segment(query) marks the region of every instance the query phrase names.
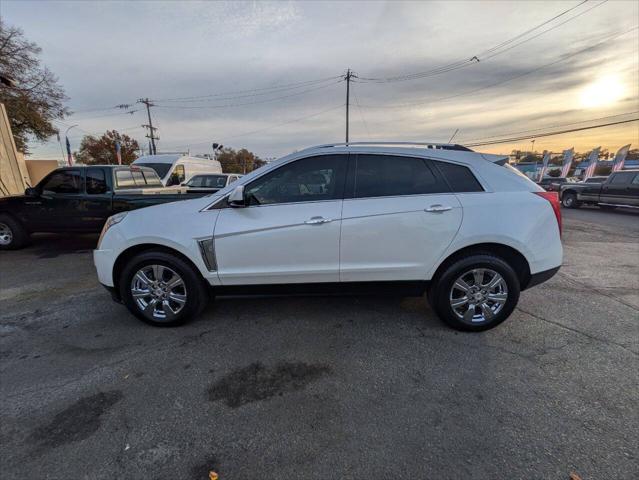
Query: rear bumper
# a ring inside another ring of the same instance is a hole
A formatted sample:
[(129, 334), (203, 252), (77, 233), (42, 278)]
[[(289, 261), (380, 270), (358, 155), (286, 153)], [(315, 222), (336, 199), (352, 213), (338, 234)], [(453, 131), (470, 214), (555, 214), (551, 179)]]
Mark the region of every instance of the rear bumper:
[(535, 273), (536, 274), (531, 274), (529, 281), (527, 283), (522, 289), (523, 290), (530, 288), (545, 282), (554, 276), (559, 270), (560, 266), (547, 270)]

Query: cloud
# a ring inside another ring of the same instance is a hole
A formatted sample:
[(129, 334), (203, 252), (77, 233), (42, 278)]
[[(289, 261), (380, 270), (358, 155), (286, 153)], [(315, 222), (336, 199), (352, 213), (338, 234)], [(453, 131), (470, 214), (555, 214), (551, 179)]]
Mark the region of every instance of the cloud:
[[(343, 2), (21, 2), (3, 1), (3, 19), (24, 28), (27, 36), (43, 48), (42, 59), (60, 78), (67, 91), (72, 109), (79, 111), (136, 102), (138, 98), (167, 99), (255, 89), (340, 75), (349, 67), (362, 77), (387, 77), (423, 71), (469, 57), (518, 34), (526, 26), (538, 24), (568, 7), (552, 2)], [(637, 2), (609, 2), (576, 20), (496, 57), (444, 75), (400, 83), (354, 83), (351, 101), (351, 132), (354, 139), (447, 140), (456, 128), (461, 128), (460, 139), (574, 121), (638, 108), (637, 36), (635, 32), (565, 58), (611, 34), (632, 27), (639, 13)], [(345, 103), (345, 84), (341, 83), (276, 100), (226, 108), (179, 109), (153, 108), (153, 115), (161, 133), (160, 148), (193, 143), (194, 151), (207, 151), (209, 141), (229, 139), (234, 146), (248, 146), (262, 156), (276, 156), (308, 144), (344, 139), (344, 112), (340, 109), (317, 113)], [(579, 90), (601, 74), (613, 72), (628, 85), (626, 99), (602, 111), (585, 111), (578, 105)], [(134, 126), (147, 122), (143, 109), (131, 116), (115, 111), (80, 112), (69, 120), (92, 132), (125, 128), (146, 145), (142, 130)], [(202, 102), (173, 102), (173, 106), (199, 106), (256, 102), (295, 93), (303, 88), (216, 102), (214, 97)], [(58, 156), (59, 146), (53, 143), (34, 149), (37, 155)], [(365, 105), (408, 105), (401, 108), (369, 108)], [(559, 62), (530, 74), (525, 73), (562, 58)]]

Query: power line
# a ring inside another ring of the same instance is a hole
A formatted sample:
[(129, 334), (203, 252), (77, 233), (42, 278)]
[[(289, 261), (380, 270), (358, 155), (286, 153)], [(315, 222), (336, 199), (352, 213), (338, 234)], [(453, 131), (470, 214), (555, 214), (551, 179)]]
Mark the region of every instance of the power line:
[(545, 130), (549, 128), (564, 128), (564, 127), (576, 125), (614, 118), (616, 118), (639, 113), (639, 109), (638, 111), (627, 112), (625, 113), (595, 118), (587, 120), (556, 125), (552, 125), (534, 129), (530, 129), (493, 135), (485, 137), (479, 138), (470, 139), (462, 141), (461, 143), (470, 142), (480, 142), (487, 141), (494, 138), (503, 137), (509, 135), (516, 135), (524, 133), (537, 132), (535, 131)]
[(159, 102), (183, 102), (188, 103), (199, 102), (212, 101), (232, 100), (237, 99), (270, 95), (287, 91), (300, 89), (305, 87), (323, 84), (344, 77), (338, 76), (312, 81), (302, 82), (295, 84), (289, 84), (288, 86), (268, 87), (262, 89), (258, 89), (242, 91), (237, 91), (242, 95), (231, 95), (231, 93), (223, 94), (219, 93), (199, 96), (176, 98), (170, 99), (156, 100)]
[(426, 71), (392, 77), (378, 78), (361, 77), (361, 81), (375, 83), (387, 83), (419, 79), (438, 75), (479, 63), (485, 59), (492, 58), (557, 28), (606, 3), (609, 0), (604, 0), (592, 7), (571, 17), (565, 21), (559, 24), (546, 29), (534, 36), (512, 45), (505, 50), (504, 47), (521, 38), (577, 8), (584, 4), (590, 0), (585, 0), (580, 3), (570, 8), (532, 28), (520, 34), (497, 45), (483, 51), (467, 59), (454, 62)]
[(156, 104), (156, 108), (175, 109), (214, 109), (238, 107), (259, 104), (268, 103), (305, 94), (314, 91), (324, 89), (342, 82), (344, 80), (340, 80), (330, 84), (312, 88), (291, 94), (258, 101), (219, 105), (205, 105), (197, 106), (185, 105), (162, 105)]
[(223, 96), (237, 94), (241, 94), (253, 92), (258, 92), (270, 90), (277, 90), (290, 88), (291, 89), (300, 88), (307, 85), (318, 83), (322, 83), (331, 80), (342, 78), (342, 75), (327, 77), (319, 79), (292, 83), (260, 88), (233, 91), (197, 96), (183, 97), (162, 99), (158, 99), (157, 102), (182, 101)]
[(480, 87), (464, 92), (447, 96), (430, 99), (422, 100), (405, 104), (385, 105), (360, 105), (364, 108), (409, 108), (415, 106), (434, 103), (452, 99), (468, 95), (509, 82), (516, 79), (529, 75), (548, 67), (562, 62), (568, 59), (592, 49), (609, 41), (638, 29), (639, 27), (636, 26), (625, 31), (605, 37), (599, 42), (576, 51), (572, 53), (563, 55), (560, 59), (540, 66), (525, 72), (512, 76), (491, 84)]
[(489, 59), (506, 52), (522, 44), (532, 40), (569, 22), (585, 14), (609, 1), (610, 0), (604, 0), (599, 3), (589, 8), (558, 24), (553, 26), (548, 29), (533, 36), (523, 41), (509, 47), (497, 53), (485, 57), (485, 59)]
[(486, 142), (466, 143), (465, 146), (472, 147), (491, 145), (516, 142), (526, 140), (558, 135), (575, 132), (601, 128), (616, 125), (639, 121), (639, 116), (637, 118), (608, 123), (585, 127), (563, 130), (554, 132), (550, 132), (533, 135), (515, 137)]

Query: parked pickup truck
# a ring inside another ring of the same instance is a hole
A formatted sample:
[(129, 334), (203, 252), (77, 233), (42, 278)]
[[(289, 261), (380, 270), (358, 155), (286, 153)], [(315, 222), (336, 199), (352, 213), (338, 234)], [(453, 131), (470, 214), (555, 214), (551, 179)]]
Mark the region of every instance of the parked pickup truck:
[(569, 183), (561, 185), (560, 190), (560, 198), (563, 206), (567, 208), (577, 208), (583, 204), (588, 204), (597, 205), (603, 208), (610, 209), (618, 207), (632, 207), (639, 208), (639, 170), (626, 170), (622, 171), (614, 172), (602, 183), (591, 183), (587, 182), (577, 183)]
[(205, 193), (187, 193), (183, 187), (169, 188), (164, 187), (156, 172), (152, 168), (133, 166), (74, 166), (56, 169), (48, 175), (35, 187), (27, 188), (24, 195), (0, 198), (0, 250), (17, 249), (28, 243), (30, 234), (40, 232), (72, 232), (85, 233), (100, 232), (108, 217), (118, 212), (136, 209), (152, 205), (203, 196)]

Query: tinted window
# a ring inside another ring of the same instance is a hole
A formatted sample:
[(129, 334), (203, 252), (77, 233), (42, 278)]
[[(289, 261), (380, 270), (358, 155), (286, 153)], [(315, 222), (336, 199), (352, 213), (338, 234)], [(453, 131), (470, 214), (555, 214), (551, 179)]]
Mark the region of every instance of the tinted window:
[(639, 174), (637, 174), (634, 178), (632, 182), (633, 185), (639, 185)]
[(620, 185), (623, 184), (630, 184), (635, 175), (634, 172), (623, 172), (625, 173), (620, 173), (614, 174), (611, 178), (610, 184)]
[(151, 170), (141, 170), (142, 175), (143, 174), (145, 181), (146, 185), (151, 186), (157, 186), (161, 187), (162, 185), (161, 180), (158, 176), (156, 172)]
[(102, 194), (106, 193), (108, 189), (107, 186), (104, 170), (97, 168), (88, 168), (86, 174), (86, 190), (87, 194)]
[(132, 174), (131, 170), (116, 170), (116, 183), (117, 187), (122, 188), (133, 188), (136, 186)]
[(346, 163), (346, 156), (328, 155), (302, 159), (283, 166), (263, 176), (247, 186), (245, 191), (249, 204), (273, 204), (336, 199), (342, 197)]
[(194, 176), (187, 182), (186, 183), (187, 186), (194, 187), (202, 187), (204, 182), (204, 177), (202, 176)]
[(141, 172), (142, 171), (136, 170), (131, 172), (136, 186), (141, 186), (141, 187), (145, 186), (145, 181), (144, 177)]
[(354, 186), (354, 198), (425, 194), (446, 192), (449, 190), (424, 159), (409, 157), (378, 155), (357, 155)]
[(65, 170), (63, 171), (55, 172), (47, 179), (43, 185), (42, 190), (43, 191), (54, 193), (69, 193), (71, 194), (80, 193), (82, 183), (80, 170)]
[(149, 167), (156, 171), (156, 172), (162, 179), (167, 174), (170, 169), (172, 165), (171, 163), (144, 163), (142, 164), (135, 164), (140, 166)]
[(445, 162), (440, 162), (436, 161), (435, 163), (444, 176), (451, 188), (453, 192), (480, 192), (484, 190), (471, 171), (466, 167)]

